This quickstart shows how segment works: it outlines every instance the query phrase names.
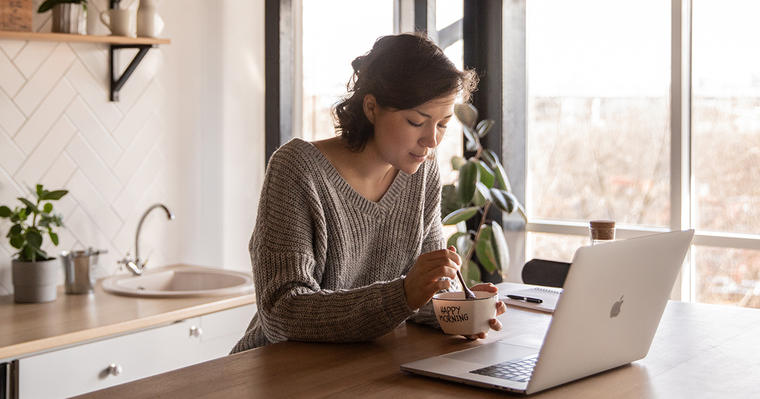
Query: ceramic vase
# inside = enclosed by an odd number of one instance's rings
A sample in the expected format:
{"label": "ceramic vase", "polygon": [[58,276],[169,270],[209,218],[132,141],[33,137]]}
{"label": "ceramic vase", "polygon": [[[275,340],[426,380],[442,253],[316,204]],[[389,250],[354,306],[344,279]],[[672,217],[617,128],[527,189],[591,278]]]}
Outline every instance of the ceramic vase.
{"label": "ceramic vase", "polygon": [[61,33],[80,34],[84,34],[86,30],[86,12],[84,8],[81,4],[63,3],[54,6],[52,10],[52,32]]}
{"label": "ceramic vase", "polygon": [[139,6],[137,12],[136,24],[137,26],[137,37],[146,37],[157,38],[160,34],[164,26],[163,21],[158,14],[158,0],[140,0]]}
{"label": "ceramic vase", "polygon": [[60,263],[58,258],[54,258],[49,260],[32,262],[26,262],[15,260],[12,261],[12,278],[14,290],[14,298],[16,302],[23,303],[37,303],[54,301],[57,297],[57,291],[58,271],[60,268]]}

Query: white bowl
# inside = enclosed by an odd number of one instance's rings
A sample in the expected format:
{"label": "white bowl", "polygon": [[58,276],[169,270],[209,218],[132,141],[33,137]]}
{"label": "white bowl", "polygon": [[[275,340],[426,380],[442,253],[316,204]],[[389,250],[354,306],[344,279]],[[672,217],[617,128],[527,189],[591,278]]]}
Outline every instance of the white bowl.
{"label": "white bowl", "polygon": [[471,335],[477,334],[481,332],[487,332],[490,328],[489,320],[496,317],[496,309],[497,293],[478,291],[474,291],[476,298],[469,300],[465,299],[463,292],[448,292],[437,294],[433,298],[433,305],[436,317],[444,333],[448,334]]}

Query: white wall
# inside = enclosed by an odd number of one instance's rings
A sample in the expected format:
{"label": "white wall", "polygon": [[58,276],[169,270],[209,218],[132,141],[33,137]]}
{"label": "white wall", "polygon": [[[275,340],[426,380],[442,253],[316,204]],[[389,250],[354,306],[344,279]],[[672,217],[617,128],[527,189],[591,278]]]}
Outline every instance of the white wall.
{"label": "white wall", "polygon": [[[178,218],[169,224],[157,211],[145,222],[141,239],[141,255],[150,255],[150,267],[181,262],[244,270],[250,269],[246,246],[253,226],[264,166],[264,1],[228,0],[163,0],[159,10],[166,24],[163,35],[173,42],[150,51],[121,92],[120,102],[108,103],[108,53],[106,45],[0,40],[0,204],[15,205],[18,195],[26,195],[24,187],[41,182],[50,188],[68,188],[71,193],[56,205],[67,226],[61,233],[61,245],[51,251],[92,246],[110,250],[100,261],[95,275],[101,277],[116,272],[116,261],[133,248],[136,225],[142,212],[153,202],[165,202]],[[10,260],[14,251],[4,238],[9,224],[5,219],[0,225],[0,294],[11,293]],[[50,31],[49,14],[35,16],[35,30]],[[90,10],[105,9],[106,0],[90,0]],[[125,65],[133,55],[125,50],[119,61]]]}

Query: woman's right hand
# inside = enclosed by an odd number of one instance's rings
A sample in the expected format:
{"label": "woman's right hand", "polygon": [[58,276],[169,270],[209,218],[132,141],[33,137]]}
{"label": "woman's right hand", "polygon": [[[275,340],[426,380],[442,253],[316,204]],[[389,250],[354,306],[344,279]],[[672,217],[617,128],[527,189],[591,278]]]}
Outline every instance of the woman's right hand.
{"label": "woman's right hand", "polygon": [[[447,249],[437,250],[420,255],[406,276],[404,282],[405,293],[408,306],[412,309],[418,309],[427,303],[438,291],[449,288],[452,280],[457,278],[456,273],[462,263],[460,257],[456,252],[453,246]],[[442,277],[448,277],[448,279],[442,279]]]}

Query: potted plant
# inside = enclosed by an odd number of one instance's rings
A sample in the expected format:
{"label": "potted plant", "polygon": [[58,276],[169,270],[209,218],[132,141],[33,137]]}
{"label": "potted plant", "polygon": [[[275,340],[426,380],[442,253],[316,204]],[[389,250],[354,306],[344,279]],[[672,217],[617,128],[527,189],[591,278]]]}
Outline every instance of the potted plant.
{"label": "potted plant", "polygon": [[52,32],[65,33],[84,34],[86,29],[87,0],[45,0],[39,7],[37,13],[43,13],[52,9]]}
{"label": "potted plant", "polygon": [[[457,183],[442,186],[442,221],[444,225],[457,225],[458,231],[448,238],[447,246],[455,246],[462,259],[462,273],[469,285],[484,281],[497,283],[503,281],[509,262],[509,252],[501,225],[487,216],[492,205],[509,214],[517,210],[527,222],[527,218],[524,208],[512,193],[508,178],[498,156],[493,151],[483,148],[480,141],[487,134],[494,124],[493,120],[483,120],[477,123],[478,111],[472,104],[456,104],[455,115],[462,124],[466,141],[466,149],[475,154],[467,159],[458,156],[451,159],[453,168],[459,172]],[[472,219],[471,225],[477,228],[469,229],[466,223]]]}
{"label": "potted plant", "polygon": [[16,302],[46,302],[55,300],[57,296],[57,280],[59,265],[57,257],[50,257],[42,248],[44,235],[47,235],[56,247],[60,240],[52,228],[63,226],[61,215],[53,215],[53,205],[50,201],[58,200],[67,194],[67,190],[47,191],[39,183],[34,194],[37,200],[33,202],[25,198],[17,198],[23,205],[12,209],[7,206],[0,206],[0,218],[9,218],[12,224],[7,235],[12,247],[18,249],[12,262],[12,277],[14,288],[14,295]]}

